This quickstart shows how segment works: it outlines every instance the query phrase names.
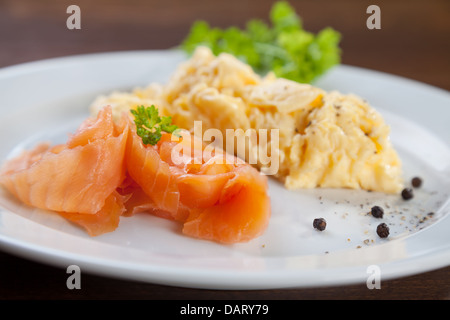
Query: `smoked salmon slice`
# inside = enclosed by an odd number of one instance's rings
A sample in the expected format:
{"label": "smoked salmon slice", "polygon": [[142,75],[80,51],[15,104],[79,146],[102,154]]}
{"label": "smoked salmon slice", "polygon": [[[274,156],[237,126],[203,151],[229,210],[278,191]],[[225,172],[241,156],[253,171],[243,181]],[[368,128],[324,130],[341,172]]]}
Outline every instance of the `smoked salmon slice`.
{"label": "smoked salmon slice", "polygon": [[198,138],[185,131],[181,135],[163,132],[159,141],[154,145],[145,145],[138,134],[130,116],[125,116],[119,121],[113,120],[111,107],[107,106],[102,109],[95,118],[86,119],[66,143],[53,146],[43,143],[6,162],[0,172],[0,184],[21,201],[30,206],[55,211],[65,218],[82,227],[92,236],[114,231],[118,227],[121,216],[132,216],[139,212],[147,212],[166,219],[170,219],[182,224],[182,232],[188,236],[227,244],[248,241],[261,235],[266,229],[270,216],[270,201],[267,190],[267,178],[247,163],[218,149],[211,149]]}
{"label": "smoked salmon slice", "polygon": [[90,222],[99,224],[99,217],[105,214],[107,206],[111,216],[116,216],[124,211],[123,203],[118,194],[113,195],[125,177],[126,168],[123,160],[128,136],[128,124],[124,122],[117,124],[113,121],[111,108],[107,107],[100,112],[96,119],[87,118],[65,144],[58,145],[51,147],[43,142],[30,151],[24,151],[21,155],[6,162],[0,173],[0,183],[15,196],[24,203],[34,207],[60,212],[69,219],[85,227],[93,236],[110,231],[119,225],[117,219],[111,219],[102,225],[107,226],[103,231],[101,227],[89,228]]}
{"label": "smoked salmon slice", "polygon": [[120,222],[120,218],[124,213],[126,209],[125,209],[122,196],[118,192],[114,191],[111,195],[106,198],[104,206],[99,211],[94,214],[87,214],[72,212],[59,212],[59,214],[68,220],[84,228],[89,235],[96,236],[116,230]]}
{"label": "smoked salmon slice", "polygon": [[[143,144],[141,138],[131,128],[126,155],[126,159],[128,174],[138,184],[149,199],[149,206],[156,210],[166,212],[166,216],[184,224],[181,232],[192,237],[210,240],[228,244],[248,241],[261,235],[267,227],[271,212],[270,207],[270,201],[267,191],[267,178],[261,174],[250,165],[235,157],[224,153],[217,149],[212,153],[206,151],[205,146],[200,140],[195,143],[196,136],[183,135],[181,142],[173,142],[173,134],[164,133],[160,141],[154,146]],[[178,155],[179,162],[173,164],[173,158]],[[189,148],[176,148],[182,143]],[[192,145],[200,146],[200,150],[190,147]],[[179,150],[186,151],[180,154]]]}

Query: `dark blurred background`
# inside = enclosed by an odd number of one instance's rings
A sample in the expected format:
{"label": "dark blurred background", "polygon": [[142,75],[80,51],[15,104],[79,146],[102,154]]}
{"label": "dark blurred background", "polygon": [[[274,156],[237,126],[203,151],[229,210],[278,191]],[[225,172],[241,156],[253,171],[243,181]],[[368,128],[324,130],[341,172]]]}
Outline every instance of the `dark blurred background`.
{"label": "dark blurred background", "polygon": [[[125,50],[158,49],[170,48],[178,45],[188,33],[190,25],[197,19],[207,20],[212,26],[225,27],[233,25],[243,27],[248,19],[257,18],[267,21],[270,9],[274,1],[268,0],[126,0],[0,0],[0,67],[39,59],[84,53]],[[450,0],[379,0],[375,1],[357,0],[310,0],[304,1],[290,0],[302,19],[305,30],[316,32],[327,26],[331,26],[342,33],[343,63],[387,72],[414,79],[449,90],[450,52]],[[81,30],[70,30],[66,29],[67,7],[73,3],[81,8]],[[371,3],[381,7],[381,30],[369,30],[366,26],[367,15],[366,10]]]}

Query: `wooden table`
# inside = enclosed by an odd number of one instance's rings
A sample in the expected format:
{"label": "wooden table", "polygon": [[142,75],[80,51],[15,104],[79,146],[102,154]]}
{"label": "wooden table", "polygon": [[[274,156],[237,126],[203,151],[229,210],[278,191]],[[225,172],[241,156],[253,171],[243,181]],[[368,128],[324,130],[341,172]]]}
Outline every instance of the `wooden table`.
{"label": "wooden table", "polygon": [[[231,25],[243,26],[249,18],[267,19],[272,1],[229,0],[225,1],[139,0],[99,0],[95,1],[82,0],[68,1],[0,0],[0,67],[35,60],[75,54],[125,50],[169,48],[181,43],[194,19],[205,19],[215,26],[224,27]],[[329,25],[342,33],[343,63],[386,72],[410,78],[449,90],[450,52],[450,25],[449,20],[450,4],[447,0],[361,1],[350,1],[321,0],[317,1],[293,1],[298,13],[302,16],[305,29],[315,32]],[[450,267],[398,279],[383,281],[381,290],[368,290],[365,284],[336,287],[278,290],[233,291],[200,290],[165,286],[127,281],[92,275],[83,275],[83,286],[81,290],[68,290],[66,286],[67,274],[65,270],[27,260],[2,252],[0,256],[0,299],[255,299],[259,300],[272,299],[294,300],[301,299],[450,299]],[[68,30],[66,26],[67,6],[75,4],[81,8],[81,30]],[[369,30],[366,26],[367,15],[366,10],[370,4],[377,4],[381,10],[381,30]]]}

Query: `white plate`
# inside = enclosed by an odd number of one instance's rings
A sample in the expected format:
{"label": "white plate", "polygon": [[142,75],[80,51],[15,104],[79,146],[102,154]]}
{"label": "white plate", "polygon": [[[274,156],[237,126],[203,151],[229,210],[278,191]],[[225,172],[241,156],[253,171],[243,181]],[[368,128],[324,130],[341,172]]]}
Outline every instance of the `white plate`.
{"label": "white plate", "polygon": [[[392,140],[404,163],[405,180],[417,175],[424,179],[424,186],[416,192],[415,198],[407,202],[396,196],[352,190],[309,190],[287,191],[275,181],[270,182],[273,212],[268,231],[262,236],[246,244],[224,245],[184,237],[176,223],[145,214],[123,219],[115,232],[92,238],[57,215],[21,205],[4,191],[0,195],[0,246],[4,250],[23,257],[65,268],[72,264],[78,265],[83,272],[168,285],[216,289],[263,289],[364,283],[373,271],[370,266],[377,265],[382,280],[414,274],[450,265],[450,195],[450,131],[447,123],[450,118],[450,98],[448,92],[409,80],[377,72],[346,66],[338,66],[315,84],[325,89],[357,94],[366,99],[381,112],[392,129]],[[154,81],[165,83],[185,55],[176,51],[141,51],[98,54],[69,57],[29,63],[0,70],[1,160],[40,140],[51,139],[55,142],[63,141],[88,114],[88,106],[96,96],[118,89],[128,90]],[[373,205],[382,205],[386,211],[384,221],[390,224],[391,234],[388,239],[380,239],[374,231],[380,221],[366,214]],[[328,223],[326,231],[320,232],[313,229],[312,222],[315,217],[324,217]],[[423,219],[429,211],[435,213],[431,219]]]}

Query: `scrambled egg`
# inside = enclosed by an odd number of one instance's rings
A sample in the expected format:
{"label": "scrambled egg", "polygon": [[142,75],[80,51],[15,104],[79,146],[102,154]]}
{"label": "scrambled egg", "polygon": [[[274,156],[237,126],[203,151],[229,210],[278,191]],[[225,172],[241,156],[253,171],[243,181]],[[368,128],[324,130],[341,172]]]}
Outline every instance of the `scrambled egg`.
{"label": "scrambled egg", "polygon": [[[116,116],[138,105],[156,105],[162,114],[172,116],[172,121],[180,127],[192,130],[196,120],[202,121],[202,129],[217,128],[225,134],[226,129],[279,129],[279,140],[276,144],[275,154],[280,163],[275,175],[289,189],[322,187],[343,188],[358,188],[389,193],[397,193],[402,189],[401,162],[389,139],[390,130],[379,113],[366,102],[357,96],[325,91],[316,87],[276,77],[272,74],[262,77],[253,72],[252,68],[229,54],[214,56],[209,49],[200,46],[189,60],[180,65],[166,85],[152,83],[147,88],[137,88],[130,92],[114,92],[108,96],[100,96],[92,103],[91,110],[94,114],[107,103],[112,106]],[[249,143],[245,152],[237,155],[247,160],[250,154],[257,155],[260,148],[267,148],[274,142],[269,139],[267,144],[258,143],[263,140],[259,136],[256,142]],[[271,165],[258,160],[255,166],[263,171]],[[223,148],[230,142],[225,141]]]}

